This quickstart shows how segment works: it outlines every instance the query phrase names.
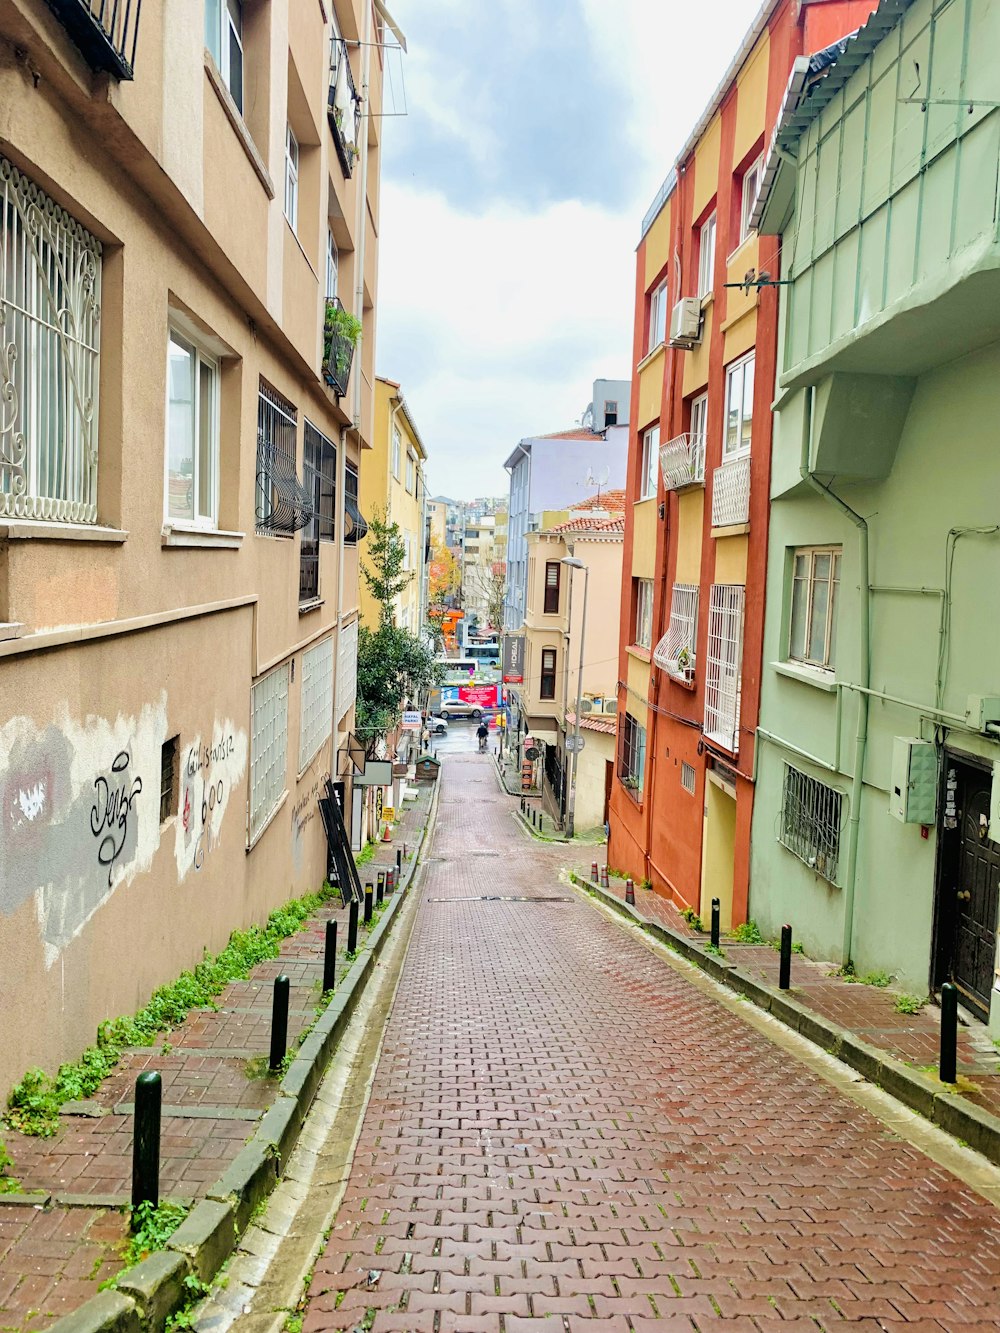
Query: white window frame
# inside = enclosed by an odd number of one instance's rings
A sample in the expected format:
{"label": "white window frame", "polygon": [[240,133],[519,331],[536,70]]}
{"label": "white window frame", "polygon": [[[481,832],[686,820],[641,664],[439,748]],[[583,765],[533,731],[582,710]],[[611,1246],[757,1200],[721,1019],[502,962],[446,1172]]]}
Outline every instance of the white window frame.
{"label": "white window frame", "polygon": [[738,753],[740,716],[745,589],[744,585],[712,584],[710,592],[703,730],[706,737],[734,754]]}
{"label": "white window frame", "polygon": [[[792,552],[789,607],[787,660],[797,662],[821,670],[833,672],[835,667],[836,620],[842,546],[795,547]],[[812,615],[817,582],[816,573],[816,559],[822,556],[830,557],[830,578],[821,655],[811,654]],[[804,617],[805,638],[802,654],[793,651],[794,612],[796,588],[800,582],[804,585],[805,598]],[[800,557],[807,562],[805,578],[800,580],[795,571]]]}
{"label": "white window frame", "polygon": [[691,403],[689,442],[691,476],[696,481],[703,481],[705,476],[705,468],[707,437],[708,407],[708,394],[704,393],[693,399]]}
{"label": "white window frame", "polygon": [[635,618],[633,640],[633,646],[649,650],[652,642],[653,598],[653,580],[640,578],[635,580],[636,585]]}
{"label": "white window frame", "polygon": [[[164,453],[164,523],[173,529],[217,530],[220,480],[220,422],[221,370],[219,361],[192,337],[188,330],[171,321],[168,327],[165,446]],[[192,475],[191,480],[193,511],[190,517],[170,513],[170,413],[171,401],[170,350],[172,344],[188,351],[192,359],[193,379]],[[203,368],[210,374],[212,386],[211,419],[209,426],[211,437],[210,475],[207,479],[211,501],[210,505],[203,507],[201,503],[205,479],[201,474],[200,443],[202,412],[200,388]]]}
{"label": "white window frame", "polygon": [[659,463],[660,431],[659,424],[657,423],[648,428],[643,434],[641,461],[641,471],[639,481],[639,501],[656,497],[659,477]]}
{"label": "white window frame", "polygon": [[328,228],[327,233],[326,272],[326,296],[328,300],[336,297],[338,293],[339,265],[339,251],[333,235],[332,229]]}
{"label": "white window frame", "polygon": [[332,733],[333,689],[333,637],[327,636],[304,652],[302,657],[298,772],[303,773]]}
{"label": "white window frame", "polygon": [[[243,115],[243,91],[245,63],[242,28],[243,21],[242,0],[206,0],[206,43],[239,112]],[[237,81],[232,68],[231,53],[234,38],[240,54],[240,69]]]}
{"label": "white window frame", "polygon": [[267,827],[287,790],[287,728],[289,667],[287,662],[262,676],[251,688],[250,790],[248,812],[248,846],[252,847]]}
{"label": "white window frame", "polygon": [[[750,220],[759,192],[763,165],[763,155],[760,155],[744,172],[741,182],[741,206],[740,245],[751,235],[752,231]],[[748,188],[752,184],[752,191]]]}
{"label": "white window frame", "polygon": [[671,591],[671,611],[669,624],[666,632],[657,646],[653,658],[655,664],[673,678],[689,682],[694,679],[696,664],[697,625],[700,594],[699,586],[675,583]]}
{"label": "white window frame", "polygon": [[399,481],[401,476],[401,455],[402,451],[400,434],[397,428],[393,427],[392,440],[391,465],[392,475],[395,480]]}
{"label": "white window frame", "polygon": [[[744,426],[747,420],[745,409],[747,372],[749,368],[752,384],[755,371],[755,352],[750,352],[731,363],[726,368],[724,409],[723,416],[723,440],[722,457],[724,462],[747,456],[751,453],[752,445],[753,413],[753,391],[751,395],[749,420],[750,424],[750,438],[744,441]],[[739,384],[739,409],[736,426],[735,446],[730,441],[730,402],[733,384],[738,380]]]}
{"label": "white window frame", "polygon": [[647,354],[651,352],[665,342],[667,323],[667,283],[665,279],[652,293],[650,299],[650,311]]}
{"label": "white window frame", "polygon": [[285,199],[284,206],[285,216],[293,231],[297,233],[298,199],[298,188],[300,153],[298,141],[290,124],[286,124],[285,161]]}
{"label": "white window frame", "polygon": [[701,299],[714,291],[714,276],[717,230],[717,212],[713,211],[699,229],[699,277],[698,294]]}
{"label": "white window frame", "polygon": [[408,493],[413,494],[415,488],[416,468],[416,460],[414,455],[408,449],[406,461],[406,471],[405,488]]}

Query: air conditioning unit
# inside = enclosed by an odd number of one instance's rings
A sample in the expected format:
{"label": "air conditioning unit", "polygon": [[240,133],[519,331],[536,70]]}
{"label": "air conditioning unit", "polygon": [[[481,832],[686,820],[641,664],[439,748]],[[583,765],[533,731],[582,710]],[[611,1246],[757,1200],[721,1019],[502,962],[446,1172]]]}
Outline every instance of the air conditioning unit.
{"label": "air conditioning unit", "polygon": [[618,707],[617,699],[609,698],[604,699],[604,711],[606,715],[617,715]]}
{"label": "air conditioning unit", "polygon": [[701,327],[702,315],[700,299],[695,297],[681,298],[675,305],[671,315],[669,345],[678,348],[688,348],[699,343],[701,339]]}

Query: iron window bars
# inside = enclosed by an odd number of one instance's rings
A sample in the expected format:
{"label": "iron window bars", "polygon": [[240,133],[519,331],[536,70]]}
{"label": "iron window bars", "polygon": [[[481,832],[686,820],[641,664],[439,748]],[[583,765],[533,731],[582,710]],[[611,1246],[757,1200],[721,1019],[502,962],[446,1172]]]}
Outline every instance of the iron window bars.
{"label": "iron window bars", "polygon": [[120,80],[129,81],[134,78],[134,64],[142,0],[47,0],[50,6],[91,68],[108,72]]}
{"label": "iron window bars", "polygon": [[343,38],[336,36],[332,39],[330,76],[328,98],[328,120],[332,133],[336,150],[345,176],[351,178],[354,161],[358,153],[358,144],[362,117],[361,100],[356,90],[350,65],[347,44]]}
{"label": "iron window bars", "polygon": [[654,664],[669,675],[677,679],[689,682],[695,680],[697,620],[699,598],[699,588],[695,585],[674,584],[672,591],[670,620],[667,631],[658,644],[653,655]]}
{"label": "iron window bars", "polygon": [[778,841],[818,874],[832,883],[838,883],[840,844],[843,810],[843,793],[786,764],[779,822]]}
{"label": "iron window bars", "polygon": [[355,545],[368,534],[369,527],[358,506],[358,492],[359,480],[357,468],[350,464],[345,464],[345,528],[344,541],[346,545]]}
{"label": "iron window bars", "polygon": [[333,541],[335,537],[336,465],[336,446],[306,419],[304,426],[303,485],[310,498],[310,512],[308,520],[302,531],[300,550],[300,580],[299,599],[300,605],[315,600],[319,594],[319,554],[321,541]]}
{"label": "iron window bars", "polygon": [[259,535],[289,536],[308,524],[312,511],[310,495],[297,478],[296,466],[297,413],[295,407],[264,381],[260,380],[258,405],[258,436],[256,482],[256,530]]}
{"label": "iron window bars", "polygon": [[337,296],[329,296],[326,302],[326,316],[324,326],[324,355],[322,369],[323,379],[341,398],[347,394],[355,347],[354,341],[336,326],[334,312],[344,310],[342,303]]}
{"label": "iron window bars", "polygon": [[707,667],[704,712],[704,735],[734,754],[738,753],[745,588],[741,585],[711,585],[710,596],[707,647]]}

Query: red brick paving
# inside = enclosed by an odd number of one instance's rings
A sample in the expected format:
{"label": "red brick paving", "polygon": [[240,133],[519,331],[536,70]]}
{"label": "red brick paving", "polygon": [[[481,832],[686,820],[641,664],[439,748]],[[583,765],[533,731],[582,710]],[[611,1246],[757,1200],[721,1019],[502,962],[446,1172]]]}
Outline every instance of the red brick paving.
{"label": "red brick paving", "polygon": [[[422,901],[342,1207],[310,1288],[303,1333],[371,1327],[374,1333],[608,1329],[701,1332],[725,1321],[732,1333],[816,1333],[848,1323],[855,1329],[950,1333],[1000,1328],[1000,1217],[989,1204],[804,1068],[559,884],[555,872],[569,858],[590,859],[586,850],[539,845],[517,828],[486,758],[449,756]],[[566,896],[563,902],[482,901],[476,895]],[[470,857],[470,849],[500,852],[497,859]]]}

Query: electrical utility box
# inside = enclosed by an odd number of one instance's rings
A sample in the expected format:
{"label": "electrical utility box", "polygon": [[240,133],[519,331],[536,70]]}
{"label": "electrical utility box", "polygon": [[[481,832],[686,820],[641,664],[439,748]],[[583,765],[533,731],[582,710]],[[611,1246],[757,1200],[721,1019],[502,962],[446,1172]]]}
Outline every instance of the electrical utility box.
{"label": "electrical utility box", "polygon": [[932,742],[910,737],[894,737],[890,785],[889,812],[895,818],[906,824],[933,825],[935,821],[938,772],[936,748]]}

